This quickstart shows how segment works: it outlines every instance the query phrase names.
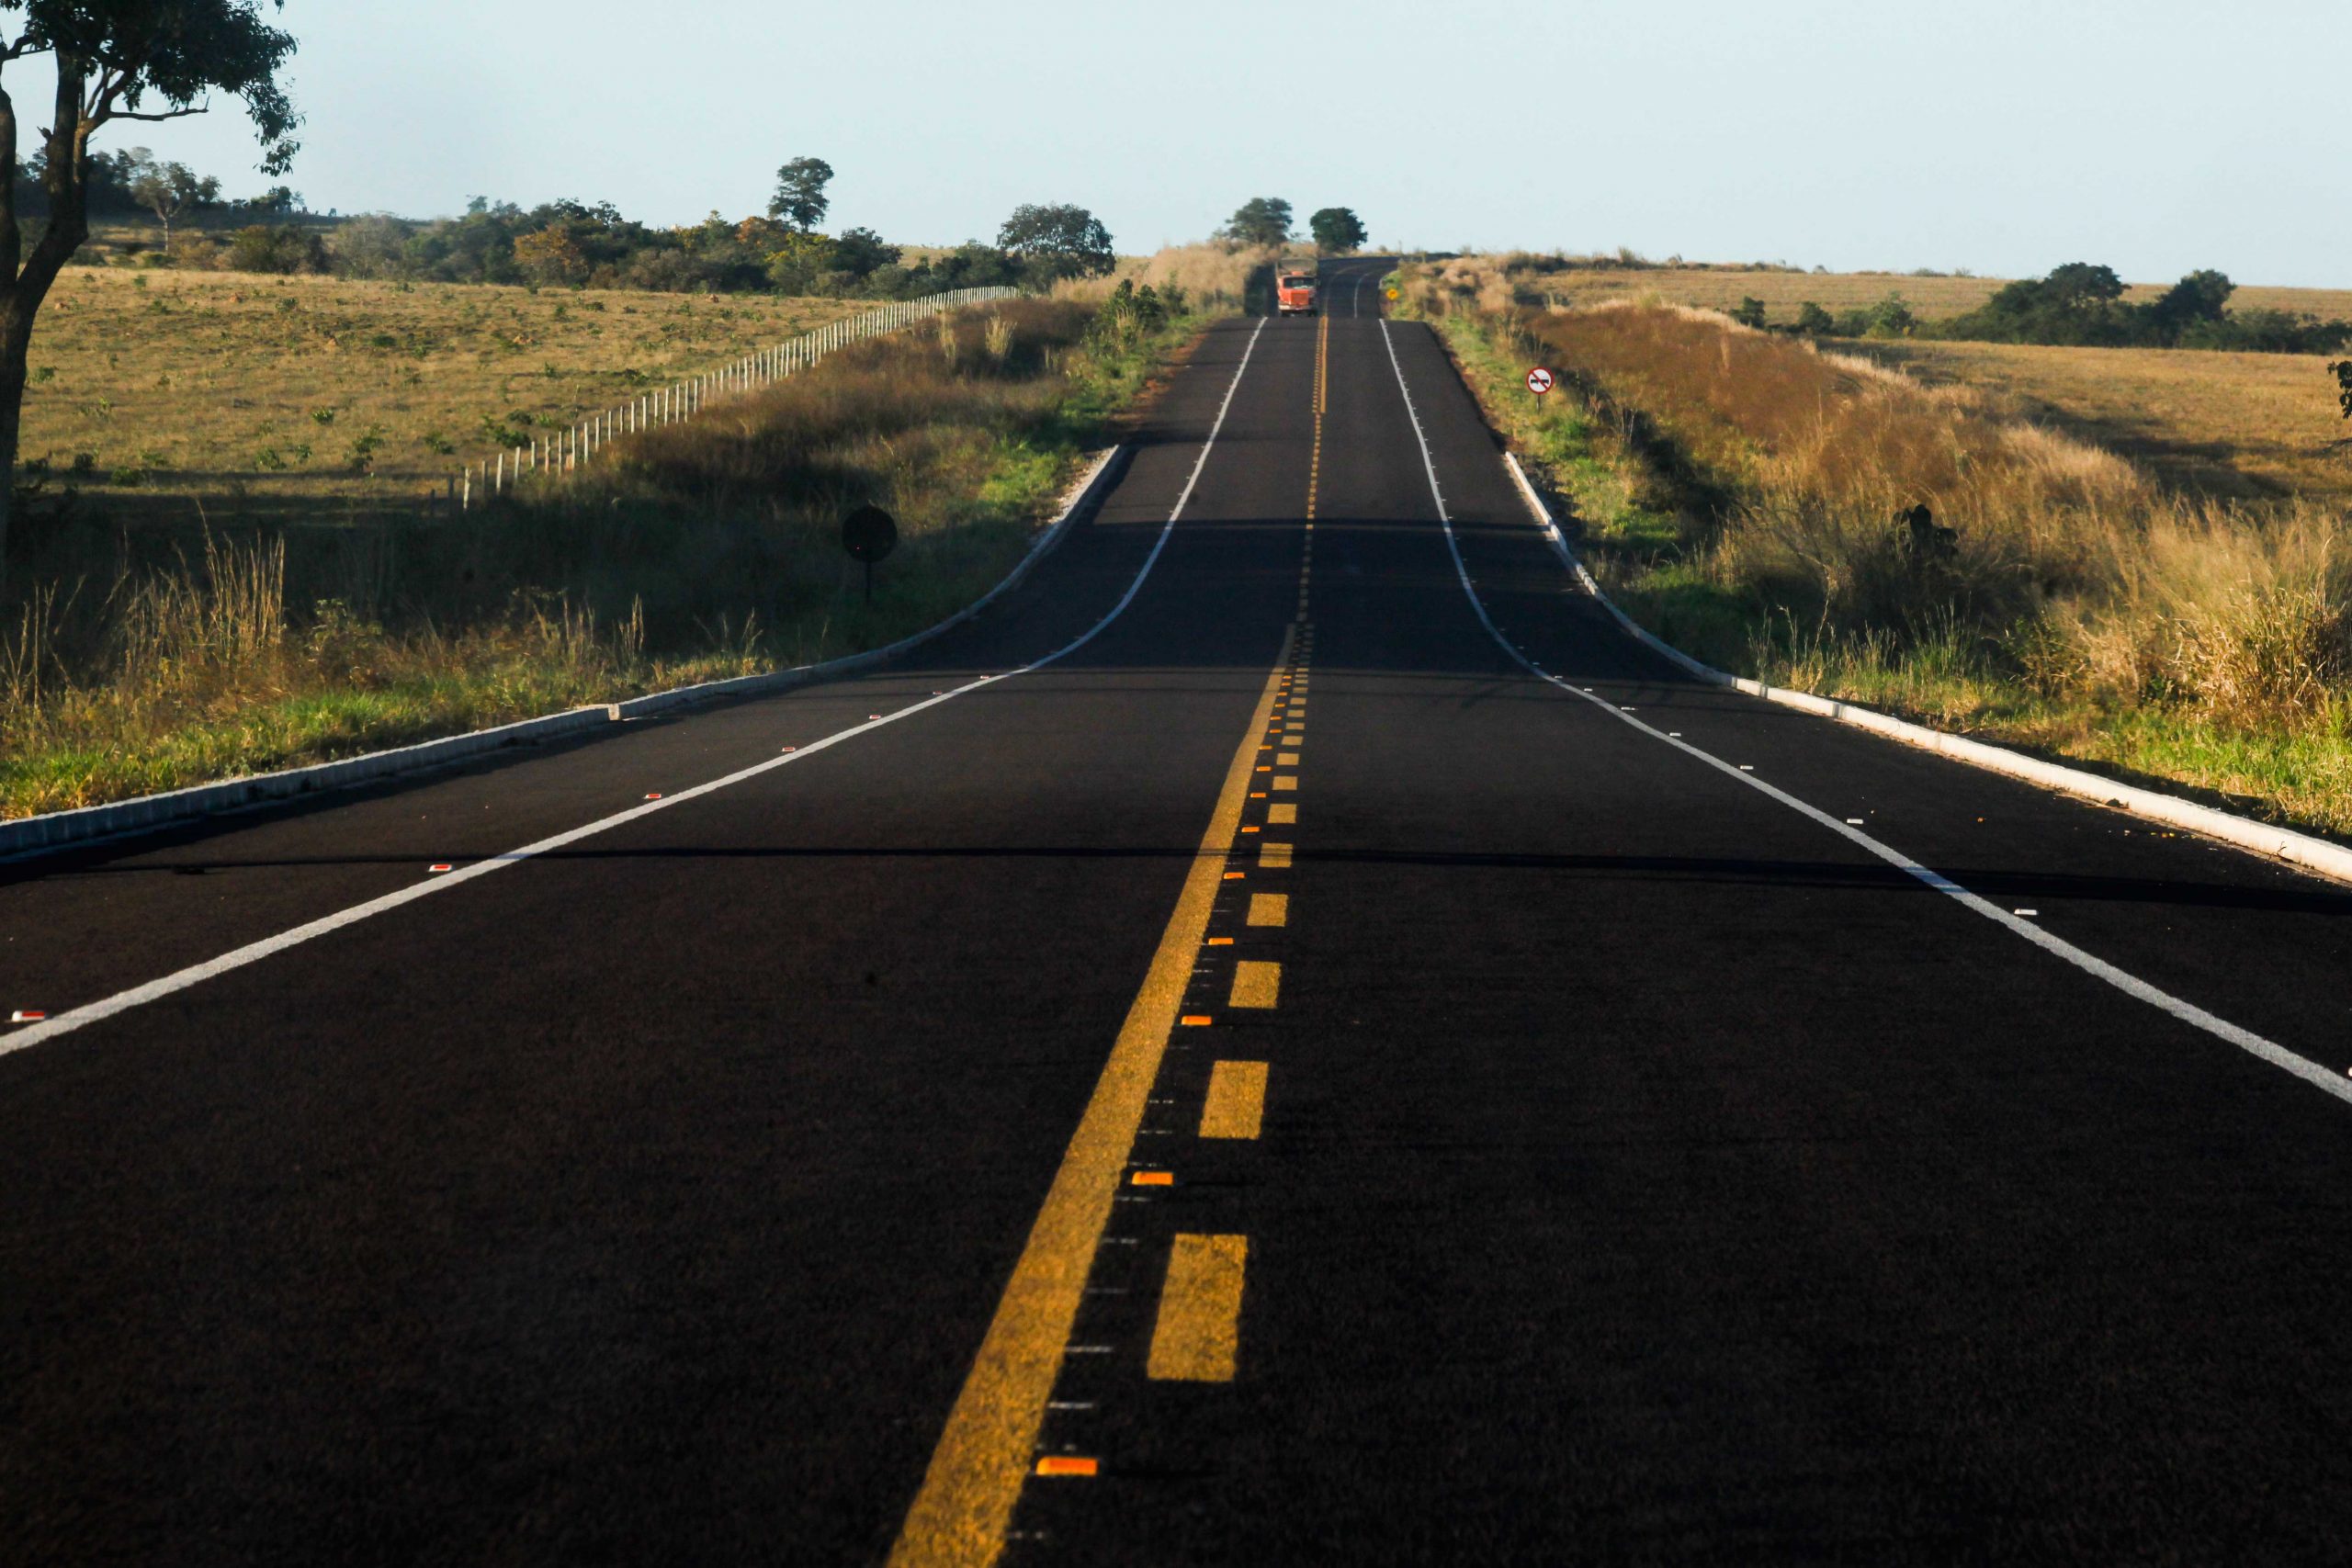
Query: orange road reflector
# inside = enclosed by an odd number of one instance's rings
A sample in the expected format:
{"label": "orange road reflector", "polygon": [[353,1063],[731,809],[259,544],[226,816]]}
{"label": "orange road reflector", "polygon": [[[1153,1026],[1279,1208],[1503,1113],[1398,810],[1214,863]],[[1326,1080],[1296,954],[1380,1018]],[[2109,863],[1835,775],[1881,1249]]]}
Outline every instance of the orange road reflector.
{"label": "orange road reflector", "polygon": [[644,798],[648,801],[657,801],[663,798],[662,792],[649,792]]}
{"label": "orange road reflector", "polygon": [[1035,1473],[1042,1477],[1093,1477],[1099,1474],[1099,1461],[1094,1458],[1057,1455],[1041,1457],[1036,1462]]}
{"label": "orange road reflector", "polygon": [[1187,1027],[1208,1027],[1213,1021],[1212,1015],[1189,1014],[1182,1016],[1181,1024]]}
{"label": "orange road reflector", "polygon": [[1174,1185],[1172,1172],[1162,1170],[1144,1170],[1132,1173],[1131,1185],[1138,1187],[1166,1187]]}
{"label": "orange road reflector", "polygon": [[1228,937],[1212,937],[1207,940],[1206,946],[1229,946],[1234,944],[1235,939]]}
{"label": "orange road reflector", "polygon": [[11,1012],[9,1021],[13,1023],[24,1023],[46,1021],[47,1015],[45,1011],[39,1010],[18,1010]]}
{"label": "orange road reflector", "polygon": [[797,747],[789,745],[781,748],[782,752],[788,753],[793,752],[797,750]]}
{"label": "orange road reflector", "polygon": [[1266,798],[1266,792],[1250,792],[1250,798],[1254,799],[1261,799]]}
{"label": "orange road reflector", "polygon": [[1225,873],[1223,880],[1239,880],[1245,878],[1246,873],[1237,871]]}
{"label": "orange road reflector", "polygon": [[880,719],[883,716],[877,713],[869,715],[869,721]]}
{"label": "orange road reflector", "polygon": [[1245,834],[1258,833],[1261,831],[1260,826],[1243,826],[1238,831]]}
{"label": "orange road reflector", "polygon": [[441,874],[450,872],[453,868],[452,864],[446,863],[432,863],[428,868],[429,874]]}

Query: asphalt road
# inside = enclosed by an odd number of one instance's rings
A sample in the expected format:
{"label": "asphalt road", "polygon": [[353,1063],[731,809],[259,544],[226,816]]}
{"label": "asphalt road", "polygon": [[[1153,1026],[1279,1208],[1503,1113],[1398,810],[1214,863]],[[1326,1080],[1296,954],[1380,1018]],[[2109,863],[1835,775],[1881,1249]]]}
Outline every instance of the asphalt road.
{"label": "asphalt road", "polygon": [[1167,392],[1118,488],[1015,594],[900,665],[865,678],[633,726],[624,735],[0,868],[0,1008],[51,1015],[0,1037],[0,1562],[34,1563],[2324,1561],[2340,1558],[2352,1501],[2352,1120],[2351,894],[2252,858],[1683,679],[1615,630],[1535,530],[1433,334],[1376,315],[1375,267],[1336,268],[1328,318],[1219,325]]}

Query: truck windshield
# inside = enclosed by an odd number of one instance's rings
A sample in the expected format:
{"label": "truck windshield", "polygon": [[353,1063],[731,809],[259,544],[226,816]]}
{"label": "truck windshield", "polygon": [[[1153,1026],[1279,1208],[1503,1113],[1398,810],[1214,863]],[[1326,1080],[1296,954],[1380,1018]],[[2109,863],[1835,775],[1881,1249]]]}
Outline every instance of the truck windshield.
{"label": "truck windshield", "polygon": [[1311,277],[1301,276],[1294,276],[1282,278],[1281,287],[1285,289],[1299,289],[1312,287],[1314,281]]}

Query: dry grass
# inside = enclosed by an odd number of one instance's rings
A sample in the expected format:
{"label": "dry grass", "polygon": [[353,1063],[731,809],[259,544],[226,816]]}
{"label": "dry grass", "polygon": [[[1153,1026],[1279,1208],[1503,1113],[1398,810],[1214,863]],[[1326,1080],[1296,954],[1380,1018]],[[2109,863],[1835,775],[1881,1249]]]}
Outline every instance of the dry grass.
{"label": "dry grass", "polygon": [[[1022,301],[955,317],[944,327],[865,342],[702,420],[614,444],[612,460],[571,479],[541,478],[461,518],[317,529],[241,528],[201,536],[184,554],[128,553],[126,537],[93,519],[67,525],[48,545],[50,569],[0,626],[0,812],[23,815],[343,754],[698,679],[806,661],[887,641],[942,618],[998,581],[1026,546],[1080,456],[1174,344],[1177,330],[1123,346],[1095,342],[1089,308],[1067,302]],[[837,537],[842,511],[867,500],[895,513],[902,536],[868,605]]]}
{"label": "dry grass", "polygon": [[2140,462],[2173,489],[2211,497],[2259,501],[2299,495],[2335,502],[2352,500],[2352,452],[2324,357],[2267,354],[2222,354],[2183,350],[1903,342],[1871,344],[1856,350],[1903,367],[1925,384],[1967,386],[1991,392],[2016,416],[2045,423]]}
{"label": "dry grass", "polygon": [[[1510,290],[1513,303],[1534,307],[1581,308],[1611,300],[1681,305],[1727,311],[1749,297],[1763,300],[1773,322],[1792,321],[1803,302],[1813,301],[1834,312],[1877,303],[1892,293],[1901,295],[1922,318],[1943,318],[1970,312],[1988,301],[2007,279],[1866,272],[1832,274],[1699,265],[1631,268],[1577,265],[1556,271],[1558,258],[1512,254],[1464,256],[1446,265],[1458,276],[1475,276],[1472,293],[1483,287],[1491,298],[1496,278]],[[2232,296],[2234,309],[2272,309],[2352,320],[2352,291],[2247,285]],[[2162,296],[2165,283],[2132,284],[2126,299],[2143,303]]]}
{"label": "dry grass", "polygon": [[[1541,416],[1560,429],[1521,434],[1540,455],[1566,457],[1566,489],[1602,502],[1589,523],[1601,567],[1635,613],[1703,657],[1763,675],[2255,796],[2265,808],[2341,829],[2352,821],[2352,518],[2307,495],[2254,504],[2183,493],[2114,453],[2016,418],[2005,398],[1958,384],[1928,386],[1871,360],[1830,353],[1690,308],[1619,303],[1572,312],[1475,313],[1461,292],[1421,276],[1412,298],[1453,302],[1455,342],[1491,361],[1479,374],[1494,391],[1507,385],[1507,366],[1534,353],[1566,371],[1572,397]],[[1918,547],[1896,513],[1919,503],[1958,534],[1950,548]],[[1572,470],[1594,450],[1631,479],[1621,507]]]}
{"label": "dry grass", "polygon": [[556,426],[623,400],[639,385],[664,383],[865,307],[855,301],[586,291],[78,267],[64,274],[36,330],[25,416],[23,456],[78,473],[74,485],[137,511],[187,510],[184,497],[204,496],[213,516],[330,516],[409,507],[462,463],[497,451],[504,434]]}

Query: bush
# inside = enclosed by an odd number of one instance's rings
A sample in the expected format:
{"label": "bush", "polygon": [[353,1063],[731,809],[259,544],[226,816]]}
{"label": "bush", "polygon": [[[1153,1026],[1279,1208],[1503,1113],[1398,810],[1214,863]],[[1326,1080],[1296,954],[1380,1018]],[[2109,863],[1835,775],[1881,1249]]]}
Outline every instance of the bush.
{"label": "bush", "polygon": [[326,246],[317,233],[292,226],[254,225],[236,231],[222,260],[231,270],[266,274],[325,273],[330,269],[330,257]]}

